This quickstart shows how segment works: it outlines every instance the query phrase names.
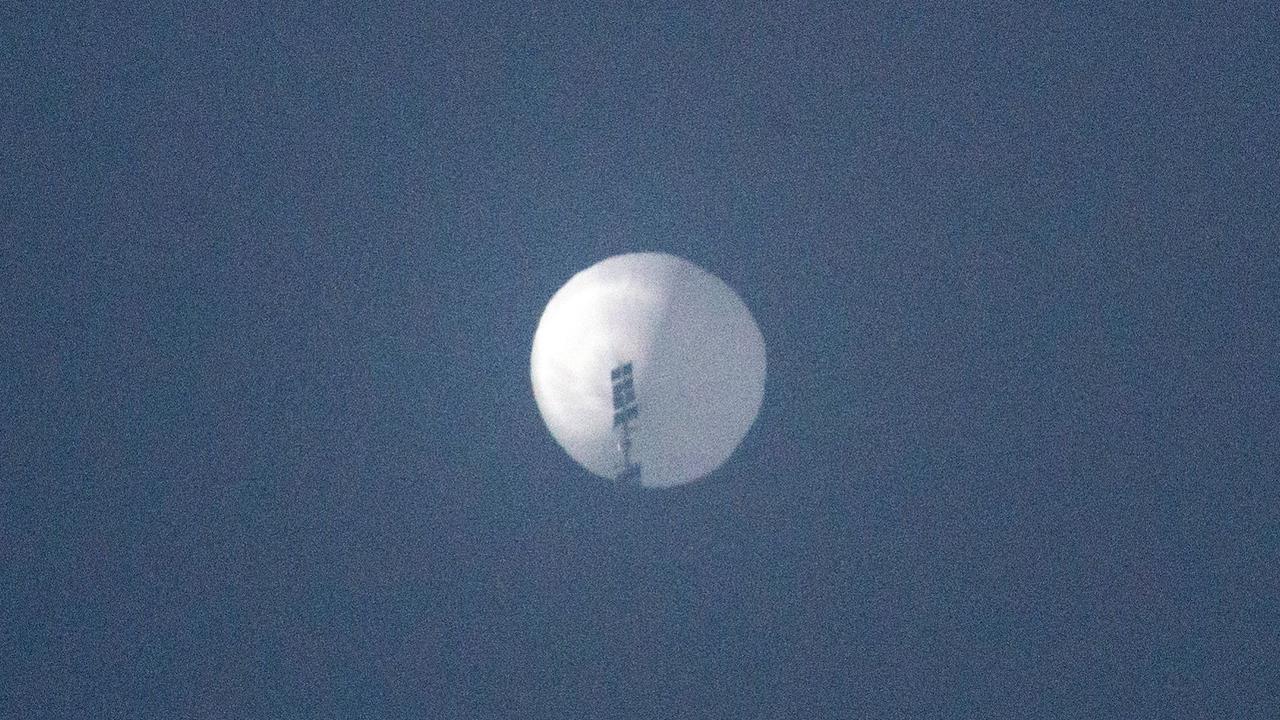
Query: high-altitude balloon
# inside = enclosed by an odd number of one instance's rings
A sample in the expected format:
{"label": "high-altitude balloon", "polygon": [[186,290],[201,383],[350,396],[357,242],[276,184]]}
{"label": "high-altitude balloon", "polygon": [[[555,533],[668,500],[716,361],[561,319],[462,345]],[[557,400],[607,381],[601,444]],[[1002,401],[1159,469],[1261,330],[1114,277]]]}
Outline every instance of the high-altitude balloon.
{"label": "high-altitude balloon", "polygon": [[607,258],[572,277],[551,299],[541,317],[532,345],[531,378],[537,404],[550,432],[573,459],[594,474],[653,487],[669,487],[697,480],[719,467],[737,447],[756,418],[763,398],[766,361],[763,336],[743,301],[719,279],[686,260],[662,253],[633,253]]}

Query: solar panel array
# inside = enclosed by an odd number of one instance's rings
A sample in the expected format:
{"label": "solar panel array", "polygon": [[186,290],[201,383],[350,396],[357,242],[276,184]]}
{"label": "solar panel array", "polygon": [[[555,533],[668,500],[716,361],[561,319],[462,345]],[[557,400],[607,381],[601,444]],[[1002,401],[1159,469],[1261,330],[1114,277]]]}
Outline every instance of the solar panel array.
{"label": "solar panel array", "polygon": [[632,370],[632,364],[628,362],[612,370],[611,374],[614,414],[614,428],[622,425],[638,416],[638,406],[635,395]]}

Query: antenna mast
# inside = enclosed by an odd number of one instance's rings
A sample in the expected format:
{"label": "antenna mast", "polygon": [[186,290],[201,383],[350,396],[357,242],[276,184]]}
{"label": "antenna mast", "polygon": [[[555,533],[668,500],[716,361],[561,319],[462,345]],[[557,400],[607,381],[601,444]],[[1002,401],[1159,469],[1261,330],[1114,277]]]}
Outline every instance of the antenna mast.
{"label": "antenna mast", "polygon": [[622,454],[622,468],[616,479],[620,481],[639,484],[641,466],[631,460],[632,442],[632,423],[638,416],[638,406],[635,395],[632,371],[632,363],[627,362],[611,370],[611,379],[614,411],[613,428],[620,431],[619,448]]}

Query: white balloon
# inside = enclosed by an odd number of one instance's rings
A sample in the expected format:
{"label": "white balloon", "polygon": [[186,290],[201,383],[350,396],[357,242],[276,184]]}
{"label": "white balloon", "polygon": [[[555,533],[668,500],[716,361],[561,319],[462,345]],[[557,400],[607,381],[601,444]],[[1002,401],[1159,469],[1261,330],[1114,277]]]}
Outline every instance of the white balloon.
{"label": "white balloon", "polygon": [[763,338],[747,306],[719,279],[686,260],[662,253],[636,253],[611,257],[573,276],[552,298],[543,313],[533,340],[531,359],[532,386],[540,412],[551,434],[573,459],[595,475],[614,479],[624,468],[620,428],[614,428],[614,390],[610,371],[631,362],[638,415],[627,427],[633,441],[629,455],[640,467],[640,482],[647,487],[670,487],[698,480],[723,464],[745,436],[762,406],[766,362]]}

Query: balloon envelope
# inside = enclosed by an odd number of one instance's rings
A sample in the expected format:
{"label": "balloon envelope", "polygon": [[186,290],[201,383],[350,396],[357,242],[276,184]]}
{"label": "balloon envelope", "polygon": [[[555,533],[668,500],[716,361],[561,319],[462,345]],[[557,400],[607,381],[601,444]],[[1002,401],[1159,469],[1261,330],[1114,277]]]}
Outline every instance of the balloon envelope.
{"label": "balloon envelope", "polygon": [[612,370],[630,362],[638,413],[627,429],[632,441],[629,457],[640,465],[640,483],[650,487],[669,487],[697,480],[719,467],[740,443],[754,421],[762,404],[766,362],[763,338],[746,305],[724,282],[686,260],[662,253],[637,253],[611,257],[575,275],[550,299],[536,330],[532,346],[531,379],[537,404],[550,432],[573,459],[597,476],[616,478],[624,467],[620,428],[616,428]]}

